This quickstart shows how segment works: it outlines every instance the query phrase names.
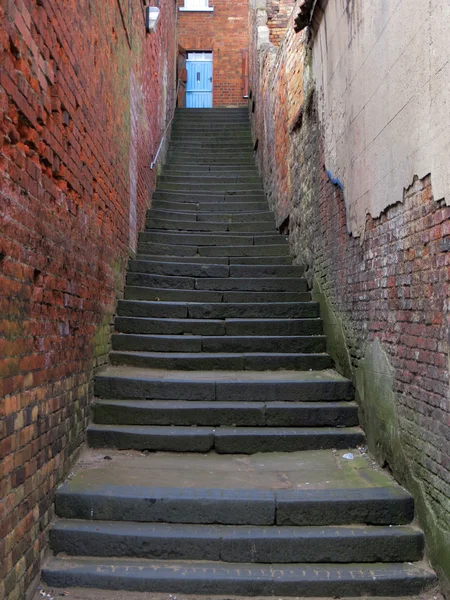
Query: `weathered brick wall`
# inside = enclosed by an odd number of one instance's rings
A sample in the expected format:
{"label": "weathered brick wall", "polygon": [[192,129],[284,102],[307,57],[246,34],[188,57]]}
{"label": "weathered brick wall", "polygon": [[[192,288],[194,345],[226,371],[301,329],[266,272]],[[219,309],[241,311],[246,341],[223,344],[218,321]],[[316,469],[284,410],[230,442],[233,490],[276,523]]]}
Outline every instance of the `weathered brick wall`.
{"label": "weathered brick wall", "polygon": [[[242,51],[248,48],[248,0],[209,0],[209,6],[215,9],[210,12],[178,12],[178,43],[189,51],[213,51],[213,106],[243,106],[246,101],[243,97],[243,88]],[[177,0],[178,6],[184,6],[184,0]]]}
{"label": "weathered brick wall", "polygon": [[279,45],[283,37],[291,15],[292,9],[295,4],[295,0],[267,0],[267,12],[268,20],[267,24],[270,31],[270,40],[275,46]]}
{"label": "weathered brick wall", "polygon": [[256,52],[257,34],[252,33],[250,85],[254,104],[252,123],[254,136],[258,141],[258,159],[267,193],[281,230],[288,235],[295,262],[305,264],[307,276],[321,307],[330,351],[340,371],[353,379],[360,408],[361,422],[365,429],[371,451],[414,494],[419,521],[426,533],[428,554],[439,573],[444,591],[450,591],[450,424],[448,355],[450,255],[445,248],[450,235],[450,208],[433,198],[432,174],[420,179],[416,177],[378,218],[367,217],[363,239],[352,237],[348,231],[344,193],[338,180],[332,181],[325,168],[323,135],[312,69],[312,50],[305,45],[305,33],[296,34],[289,26],[278,50],[266,44]]}
{"label": "weathered brick wall", "polygon": [[141,0],[79,0],[75,2],[28,0],[5,0],[0,3],[0,148],[0,459],[0,598],[24,599],[25,592],[39,572],[40,560],[46,545],[47,526],[53,515],[53,493],[70,467],[72,457],[83,441],[92,393],[92,370],[106,362],[115,300],[121,292],[128,251],[133,249],[157,176],[148,168],[157,148],[173,98],[174,79],[175,7],[172,2],[162,3],[162,18],[157,33],[146,36]]}

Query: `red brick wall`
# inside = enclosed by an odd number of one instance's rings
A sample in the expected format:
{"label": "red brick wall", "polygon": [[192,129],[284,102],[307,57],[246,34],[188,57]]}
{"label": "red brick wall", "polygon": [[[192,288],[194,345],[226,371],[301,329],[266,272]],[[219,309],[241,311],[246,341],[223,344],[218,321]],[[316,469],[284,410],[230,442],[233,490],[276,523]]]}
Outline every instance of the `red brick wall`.
{"label": "red brick wall", "polygon": [[167,111],[173,105],[175,25],[175,4],[162,2],[162,16],[157,33],[146,36],[141,0],[79,0],[75,2],[28,0],[1,0],[0,5],[0,146],[0,456],[1,460],[0,503],[0,598],[23,599],[27,588],[39,572],[40,560],[46,544],[46,529],[53,515],[53,491],[71,466],[71,458],[82,442],[89,414],[93,370],[106,362],[109,346],[110,326],[117,296],[121,291],[128,252],[134,245],[157,175],[148,168],[159,142]]}
{"label": "red brick wall", "polygon": [[[210,0],[209,5],[214,8],[214,12],[178,12],[178,43],[187,50],[213,51],[213,106],[241,106],[246,104],[243,94],[242,50],[248,48],[248,0]],[[184,0],[177,0],[179,6],[184,6]]]}
{"label": "red brick wall", "polygon": [[363,240],[348,234],[344,192],[325,170],[322,130],[332,123],[320,123],[312,69],[311,50],[304,45],[304,34],[295,34],[291,22],[279,47],[256,50],[256,30],[252,31],[250,83],[255,110],[252,117],[253,136],[258,140],[258,159],[268,197],[281,230],[288,235],[294,262],[305,265],[307,277],[322,308],[329,348],[339,370],[353,379],[360,408],[361,422],[367,434],[370,450],[414,494],[420,525],[425,529],[428,554],[439,573],[444,590],[450,591],[450,549],[446,533],[450,519],[450,476],[449,325],[448,307],[450,272],[450,206],[433,198],[433,174],[417,179],[376,220],[368,217]]}

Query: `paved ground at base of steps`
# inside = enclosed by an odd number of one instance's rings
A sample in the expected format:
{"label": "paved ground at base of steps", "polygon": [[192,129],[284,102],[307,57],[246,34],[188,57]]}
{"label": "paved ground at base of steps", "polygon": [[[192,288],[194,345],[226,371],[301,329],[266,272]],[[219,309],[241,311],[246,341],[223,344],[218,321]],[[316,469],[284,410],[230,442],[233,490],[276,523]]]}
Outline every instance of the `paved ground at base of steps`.
{"label": "paved ground at base of steps", "polygon": [[[161,594],[104,590],[80,588],[71,588],[66,590],[53,588],[49,588],[41,584],[31,600],[58,600],[65,598],[68,600],[249,600],[248,596],[244,598],[235,596],[215,596],[205,595],[205,596],[177,594],[169,594],[165,593]],[[418,596],[398,597],[393,598],[389,597],[372,597],[364,596],[357,599],[341,598],[338,600],[445,600],[438,590],[432,590]],[[280,596],[273,597],[252,597],[251,600],[305,600],[300,597],[290,597],[286,599]],[[314,598],[314,600],[330,600],[330,598]]]}

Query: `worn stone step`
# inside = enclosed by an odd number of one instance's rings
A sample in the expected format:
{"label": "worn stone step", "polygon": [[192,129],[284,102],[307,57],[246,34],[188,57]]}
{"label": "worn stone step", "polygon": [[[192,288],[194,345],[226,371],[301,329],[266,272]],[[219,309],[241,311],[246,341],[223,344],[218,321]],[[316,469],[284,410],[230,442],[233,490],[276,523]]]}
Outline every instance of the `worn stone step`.
{"label": "worn stone step", "polygon": [[96,397],[111,398],[212,401],[263,401],[267,402],[284,401],[326,401],[353,400],[353,384],[332,370],[316,371],[249,371],[230,373],[203,371],[192,372],[187,371],[141,368],[126,366],[111,366],[106,368],[95,377],[94,384]]}
{"label": "worn stone step", "polygon": [[227,152],[253,152],[253,144],[248,136],[243,137],[240,135],[231,136],[230,134],[219,138],[211,136],[184,137],[171,140],[170,148],[171,152],[186,151],[192,152],[195,156],[199,152],[206,150],[217,150],[224,153]]}
{"label": "worn stone step", "polygon": [[236,149],[232,148],[226,149],[220,149],[220,147],[213,149],[204,148],[195,152],[191,149],[185,148],[179,148],[169,149],[168,156],[168,162],[180,162],[196,160],[199,163],[210,164],[216,162],[227,162],[230,164],[238,163],[244,160],[251,164],[254,163],[254,156],[252,148],[249,146],[248,148]]}
{"label": "worn stone step", "polygon": [[216,163],[211,165],[203,164],[198,164],[193,160],[189,163],[181,164],[174,162],[166,163],[163,168],[163,172],[169,171],[174,172],[182,172],[184,171],[188,173],[209,173],[207,172],[216,173],[224,172],[226,173],[230,172],[234,173],[239,172],[247,172],[254,173],[257,169],[254,161],[250,164],[246,163],[238,164],[239,163],[231,164],[224,164]]}
{"label": "worn stone step", "polygon": [[255,221],[247,223],[243,222],[234,223],[223,221],[189,221],[170,219],[161,219],[151,216],[146,218],[146,228],[150,230],[161,230],[187,232],[235,232],[251,233],[255,232],[260,233],[275,233],[275,228],[274,223],[266,221]]}
{"label": "worn stone step", "polygon": [[156,243],[176,245],[209,246],[234,246],[238,247],[242,246],[279,245],[284,245],[287,252],[287,243],[286,238],[276,233],[259,233],[240,234],[230,233],[203,233],[199,232],[189,233],[171,232],[141,231],[139,234],[139,242],[146,243]]}
{"label": "worn stone step", "polygon": [[281,264],[292,265],[292,258],[289,254],[284,256],[266,257],[236,257],[232,256],[228,257],[229,263],[231,265],[279,265]]}
{"label": "worn stone step", "polygon": [[189,264],[209,264],[232,265],[246,265],[269,266],[280,265],[278,266],[292,265],[292,259],[289,255],[281,256],[255,257],[225,257],[183,256],[177,256],[137,253],[135,259],[143,261],[151,261],[169,263],[177,263],[181,262]]}
{"label": "worn stone step", "polygon": [[162,275],[180,277],[230,277],[230,266],[227,264],[214,264],[213,259],[209,259],[209,263],[195,263],[183,262],[184,258],[179,257],[179,262],[164,262],[165,256],[153,261],[140,259],[130,260],[128,266],[128,272],[143,273],[148,273],[156,275]]}
{"label": "worn stone step", "polygon": [[245,353],[249,352],[285,354],[294,353],[322,353],[326,351],[326,338],[322,335],[292,336],[223,336],[169,335],[135,335],[122,333],[113,335],[112,340],[113,350],[132,352],[173,352],[180,353],[184,352],[193,353],[207,352],[212,353]]}
{"label": "worn stone step", "polygon": [[173,190],[166,190],[159,188],[154,191],[153,196],[154,201],[161,200],[189,204],[194,204],[200,207],[205,207],[204,210],[208,210],[208,206],[213,206],[213,209],[220,204],[224,204],[229,205],[231,210],[235,209],[242,203],[252,203],[256,202],[260,204],[262,209],[267,211],[269,209],[266,197],[263,192],[258,191],[228,192],[216,192],[205,190],[197,190],[193,192],[188,190],[174,192]]}
{"label": "worn stone step", "polygon": [[[76,519],[148,522],[283,526],[372,525],[400,525],[410,523],[414,515],[414,505],[412,497],[383,472],[378,472],[371,467],[369,457],[356,456],[354,462],[342,459],[351,449],[308,451],[292,453],[250,455],[244,461],[240,456],[209,454],[192,456],[188,454],[153,454],[149,457],[136,455],[125,455],[112,449],[107,453],[111,460],[103,461],[104,452],[91,450],[92,460],[57,489],[55,500],[56,513],[60,517]],[[160,481],[159,487],[149,484]]]}
{"label": "worn stone step", "polygon": [[[126,278],[127,285],[143,287],[162,288],[185,290],[239,291],[252,291],[259,292],[274,291],[287,292],[291,291],[296,292],[305,292],[307,289],[306,280],[300,278],[288,277],[283,278],[271,277],[252,278],[236,277],[228,277],[222,278],[211,276],[209,277],[205,276],[196,278],[192,277],[179,277],[129,271]],[[217,265],[216,268],[223,267],[225,265]]]}
{"label": "worn stone step", "polygon": [[189,256],[183,256],[177,255],[171,256],[166,254],[162,255],[141,253],[136,254],[135,260],[150,261],[169,263],[177,263],[181,262],[189,264],[202,264],[239,265],[272,266],[292,266],[292,259],[289,255],[281,256],[251,257],[229,257],[225,256],[221,257]]}
{"label": "worn stone step", "polygon": [[311,300],[311,294],[307,292],[247,292],[196,290],[180,290],[132,286],[126,286],[124,293],[126,299],[149,301],[173,301],[221,303],[284,302],[307,302]]}
{"label": "worn stone step", "polygon": [[122,450],[137,450],[179,452],[206,452],[214,450],[220,454],[253,454],[261,452],[294,452],[304,450],[317,450],[331,448],[341,449],[354,448],[366,440],[360,428],[311,428],[241,427],[235,428],[223,427],[143,426],[90,424],[87,429],[87,437],[89,445],[94,448],[114,448]]}
{"label": "worn stone step", "polygon": [[100,521],[58,520],[50,530],[50,544],[53,552],[76,556],[131,557],[165,560],[169,559],[222,561],[227,562],[270,563],[345,563],[358,560],[364,562],[394,562],[417,561],[422,559],[424,541],[422,532],[409,526],[385,527],[381,526],[357,527],[276,527],[204,525]]}
{"label": "worn stone step", "polygon": [[184,352],[195,353],[201,352],[244,353],[249,352],[287,354],[299,352],[304,353],[323,353],[326,349],[326,338],[322,335],[288,336],[231,336],[226,335],[213,336],[203,335],[137,335],[120,333],[112,336],[112,349],[128,352],[173,352],[180,353]]}
{"label": "worn stone step", "polygon": [[135,259],[138,261],[144,261],[168,263],[180,263],[180,262],[193,265],[209,265],[213,264],[229,266],[231,260],[227,257],[217,257],[213,259],[209,257],[195,256],[180,256],[158,255],[157,254],[153,255],[137,253]]}
{"label": "worn stone step", "polygon": [[191,245],[144,242],[138,242],[138,254],[150,254],[174,256],[185,257],[195,256],[200,257],[237,257],[241,258],[248,257],[254,257],[260,259],[264,263],[263,257],[270,256],[275,257],[280,256],[284,257],[288,255],[288,248],[284,243],[279,244],[236,246],[195,246]]}
{"label": "worn stone step", "polygon": [[169,318],[148,318],[124,316],[117,316],[115,323],[116,332],[131,334],[190,335],[207,336],[314,336],[322,334],[322,320],[313,318],[272,318],[252,319],[238,318],[216,319],[205,319],[187,318],[183,319]]}
{"label": "worn stone step", "polygon": [[355,402],[317,402],[313,403],[303,402],[296,403],[270,402],[221,402],[169,401],[96,399],[93,407],[95,423],[130,425],[166,425],[243,426],[262,427],[266,426],[277,427],[353,427],[358,425],[358,410]]}
{"label": "worn stone step", "polygon": [[214,259],[210,258],[210,263],[200,264],[194,264],[187,262],[171,262],[165,262],[163,257],[159,260],[146,260],[138,259],[130,260],[128,267],[129,272],[144,273],[148,273],[156,275],[167,275],[179,277],[205,277],[222,278],[226,277],[245,278],[276,277],[283,278],[302,277],[304,272],[304,267],[297,265],[236,265],[214,264]]}
{"label": "worn stone step", "polygon": [[239,203],[243,201],[251,202],[252,201],[260,201],[267,211],[268,205],[264,192],[251,190],[214,191],[206,189],[193,191],[187,190],[179,190],[175,192],[172,190],[166,190],[159,186],[153,193],[153,198],[158,199],[170,199],[182,202],[193,202],[197,203],[206,202],[230,202]]}
{"label": "worn stone step", "polygon": [[219,165],[210,167],[200,165],[197,167],[193,164],[189,166],[182,166],[169,163],[163,166],[162,176],[179,176],[196,177],[200,176],[234,178],[237,177],[255,177],[259,176],[256,166],[248,165],[229,165],[221,166]]}
{"label": "worn stone step", "polygon": [[344,565],[298,564],[281,565],[275,569],[269,564],[254,565],[242,563],[161,561],[153,561],[142,559],[114,559],[113,564],[105,559],[92,557],[82,558],[71,558],[53,557],[46,562],[42,572],[43,581],[48,585],[66,588],[71,586],[88,587],[145,592],[156,592],[194,594],[235,594],[243,596],[265,596],[273,594],[298,597],[299,588],[303,597],[326,596],[334,597],[359,596],[417,595],[436,582],[434,574],[420,565],[391,563],[352,563]]}
{"label": "worn stone step", "polygon": [[204,351],[198,353],[180,352],[160,352],[116,351],[110,352],[110,362],[114,365],[126,365],[143,368],[176,369],[191,371],[201,370],[226,371],[257,371],[294,369],[305,370],[319,370],[332,368],[333,362],[329,355],[321,353],[275,353],[251,351],[247,353],[233,352],[222,351],[209,353]]}
{"label": "worn stone step", "polygon": [[237,318],[246,319],[279,318],[290,319],[294,318],[313,319],[318,320],[310,331],[314,331],[314,335],[322,334],[322,321],[319,317],[319,304],[314,302],[298,302],[294,303],[282,302],[264,302],[243,304],[225,303],[215,303],[175,302],[118,300],[117,315],[123,317],[168,318],[184,319],[188,318],[199,319],[226,319]]}
{"label": "worn stone step", "polygon": [[241,138],[248,140],[249,143],[253,145],[252,136],[247,124],[245,123],[225,123],[206,128],[193,124],[189,126],[186,124],[174,124],[172,128],[170,142],[175,145],[178,141],[193,140],[193,141],[206,139],[223,140]]}
{"label": "worn stone step", "polygon": [[229,183],[225,182],[219,183],[220,182],[215,183],[207,181],[200,182],[200,181],[169,182],[166,180],[158,184],[157,190],[162,191],[185,192],[192,191],[196,193],[207,193],[205,192],[233,194],[234,193],[238,194],[245,193],[243,194],[262,192],[262,182],[243,182]]}
{"label": "worn stone step", "polygon": [[188,211],[172,211],[152,209],[147,213],[147,219],[159,219],[169,221],[199,222],[200,223],[206,222],[227,223],[233,223],[237,224],[258,222],[260,223],[264,222],[272,224],[275,230],[275,223],[273,214],[269,210],[249,212],[223,213]]}
{"label": "worn stone step", "polygon": [[236,159],[232,156],[219,158],[213,158],[210,156],[207,158],[203,158],[199,161],[199,157],[194,157],[191,155],[184,155],[181,157],[172,157],[169,164],[174,167],[188,168],[192,166],[196,168],[214,169],[217,167],[222,167],[227,169],[232,168],[256,168],[254,155],[250,155],[243,158]]}
{"label": "worn stone step", "polygon": [[162,200],[156,199],[152,206],[157,210],[161,210],[179,212],[192,212],[193,214],[205,212],[212,213],[219,215],[221,214],[226,215],[230,213],[245,213],[258,211],[263,212],[267,211],[267,203],[261,200],[247,201],[243,198],[236,200],[231,196],[229,196],[230,201],[224,201],[198,202],[198,197],[185,202],[184,199],[170,200]]}

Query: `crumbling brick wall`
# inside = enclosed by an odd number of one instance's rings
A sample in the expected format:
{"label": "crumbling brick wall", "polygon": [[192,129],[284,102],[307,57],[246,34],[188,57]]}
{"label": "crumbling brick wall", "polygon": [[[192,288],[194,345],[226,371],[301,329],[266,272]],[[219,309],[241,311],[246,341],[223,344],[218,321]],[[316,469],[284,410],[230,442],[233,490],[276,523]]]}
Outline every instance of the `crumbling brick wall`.
{"label": "crumbling brick wall", "polygon": [[325,169],[323,131],[314,84],[312,51],[306,42],[308,33],[295,33],[292,21],[278,49],[266,44],[257,51],[257,32],[252,28],[250,88],[252,95],[252,130],[258,150],[257,157],[267,194],[281,231],[288,235],[294,262],[303,264],[315,297],[321,304],[329,350],[339,370],[353,379],[360,408],[361,422],[366,432],[371,452],[414,494],[419,521],[426,534],[428,553],[441,578],[443,589],[449,592],[450,454],[449,358],[448,353],[449,319],[448,314],[450,247],[450,206],[433,198],[432,175],[413,179],[408,187],[376,218],[367,216],[363,238],[349,235],[343,185]]}
{"label": "crumbling brick wall", "polygon": [[279,45],[283,37],[290,19],[293,7],[295,4],[295,0],[267,0],[267,11],[268,19],[267,24],[270,31],[270,40],[275,46]]}
{"label": "crumbling brick wall", "polygon": [[[243,97],[244,88],[243,65],[243,50],[248,50],[248,0],[209,0],[209,4],[214,10],[210,12],[190,11],[178,13],[178,43],[188,51],[211,51],[213,55],[213,106],[244,106],[246,101]],[[177,0],[178,7],[184,7],[184,0]]]}
{"label": "crumbling brick wall", "polygon": [[2,461],[0,488],[0,598],[24,599],[25,592],[38,574],[49,522],[53,515],[53,492],[70,467],[72,457],[83,441],[92,395],[92,372],[107,361],[112,316],[123,285],[124,268],[129,251],[135,249],[137,229],[141,228],[155,182],[155,172],[147,168],[155,154],[174,99],[175,5],[162,2],[160,23],[155,34],[146,35],[143,4],[138,0],[117,0],[105,3],[98,0],[61,1],[7,0],[0,2],[0,145],[0,457]]}

